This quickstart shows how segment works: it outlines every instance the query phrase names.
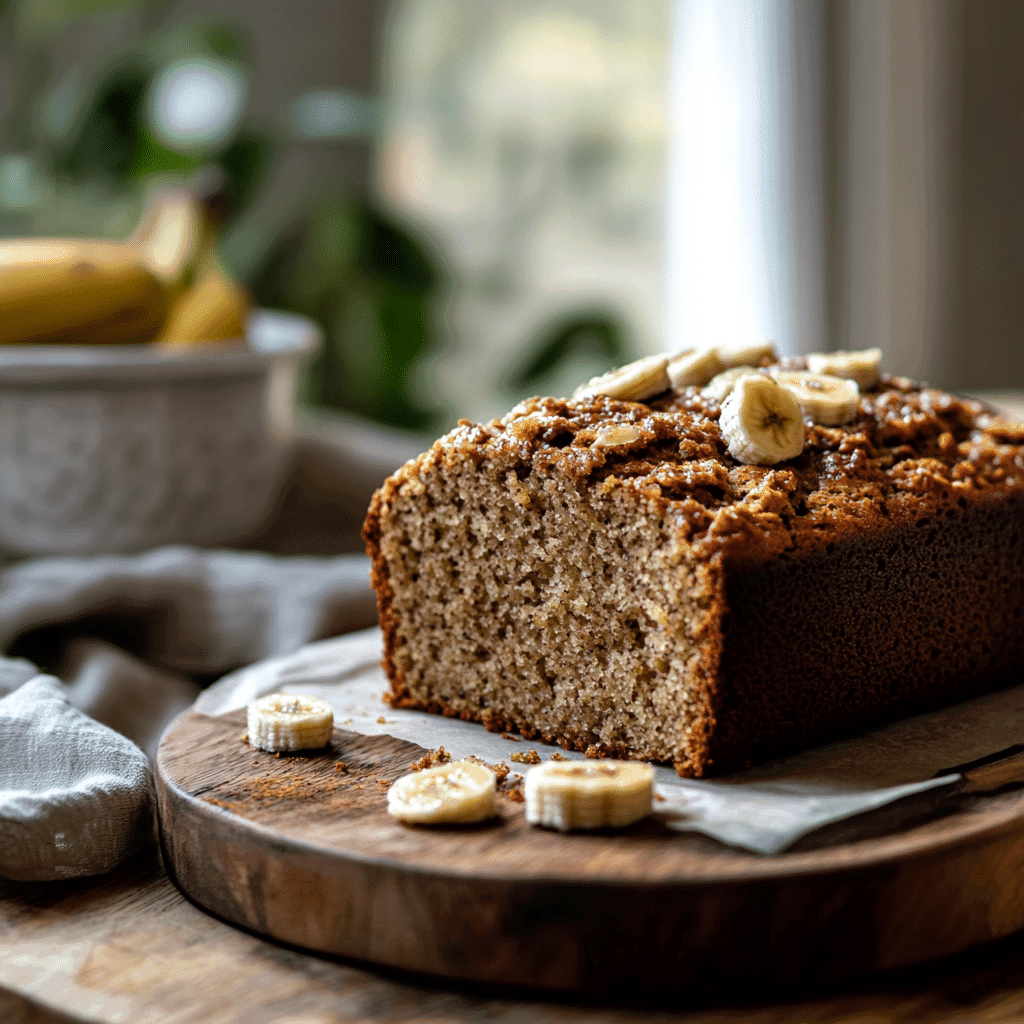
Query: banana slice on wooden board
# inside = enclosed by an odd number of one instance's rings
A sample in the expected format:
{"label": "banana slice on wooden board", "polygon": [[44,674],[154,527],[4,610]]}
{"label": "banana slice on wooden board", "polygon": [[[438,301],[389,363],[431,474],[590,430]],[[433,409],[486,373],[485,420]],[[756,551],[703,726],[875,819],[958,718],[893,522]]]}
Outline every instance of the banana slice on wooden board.
{"label": "banana slice on wooden board", "polygon": [[638,821],[650,814],[652,808],[654,772],[650,765],[632,761],[582,761],[548,762],[530,769],[525,778],[525,814],[527,822],[564,831],[608,827],[625,827]]}
{"label": "banana slice on wooden board", "polygon": [[772,374],[775,380],[794,395],[805,415],[815,423],[826,426],[836,426],[852,421],[859,412],[860,392],[855,380],[818,373],[794,371],[785,371]]}
{"label": "banana slice on wooden board", "polygon": [[580,386],[573,394],[573,400],[601,395],[614,399],[626,401],[642,401],[670,388],[670,382],[666,371],[668,356],[649,356],[619,367]]}
{"label": "banana slice on wooden board", "polygon": [[722,404],[719,426],[729,452],[737,461],[747,464],[772,465],[798,456],[804,448],[805,430],[801,408],[793,394],[770,377],[761,373],[740,377]]}
{"label": "banana slice on wooden board", "polygon": [[485,820],[497,814],[496,795],[496,774],[487,767],[474,762],[458,761],[402,776],[388,789],[388,812],[403,821],[414,824],[469,823]]}
{"label": "banana slice on wooden board", "polygon": [[248,705],[248,741],[253,746],[266,751],[276,752],[315,749],[325,746],[331,738],[333,727],[333,712],[329,705],[315,698],[285,694],[270,694]]}
{"label": "banana slice on wooden board", "polygon": [[807,365],[810,372],[852,379],[857,382],[861,390],[867,390],[875,386],[880,378],[880,365],[882,350],[878,347],[856,351],[839,351],[828,353],[812,353],[807,356]]}

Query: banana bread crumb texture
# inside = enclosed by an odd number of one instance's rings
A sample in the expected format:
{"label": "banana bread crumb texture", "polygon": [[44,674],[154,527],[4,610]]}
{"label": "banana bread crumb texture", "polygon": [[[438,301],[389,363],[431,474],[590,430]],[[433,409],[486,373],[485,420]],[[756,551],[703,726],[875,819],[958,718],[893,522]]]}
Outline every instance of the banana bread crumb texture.
{"label": "banana bread crumb texture", "polygon": [[[696,387],[667,391],[642,403],[582,395],[577,401],[534,397],[488,425],[464,422],[391,477],[374,496],[363,533],[373,562],[393,704],[456,716],[590,753],[672,763],[680,774],[701,777],[990,685],[1024,663],[1024,428],[982,406],[896,377],[885,377],[861,398],[857,418],[840,427],[808,425],[803,454],[775,466],[742,465],[729,455],[719,429],[720,403]],[[804,369],[802,360],[787,360],[784,369]]]}

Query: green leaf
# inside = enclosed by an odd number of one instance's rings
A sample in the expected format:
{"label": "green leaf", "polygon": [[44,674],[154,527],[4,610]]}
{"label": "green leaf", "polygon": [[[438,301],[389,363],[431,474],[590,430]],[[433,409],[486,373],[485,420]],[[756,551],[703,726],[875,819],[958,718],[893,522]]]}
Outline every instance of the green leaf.
{"label": "green leaf", "polygon": [[142,132],[142,109],[152,70],[148,64],[138,59],[128,59],[115,65],[98,82],[91,97],[83,106],[78,120],[63,142],[55,146],[51,154],[53,169],[58,176],[79,180],[112,179],[122,183],[129,175],[135,162]]}
{"label": "green leaf", "polygon": [[202,162],[197,156],[178,153],[161,144],[144,128],[140,135],[129,174],[133,178],[143,178],[151,174],[177,172],[185,175],[198,169]]}
{"label": "green leaf", "polygon": [[596,352],[607,358],[609,368],[623,362],[630,353],[625,330],[619,318],[609,310],[593,309],[568,314],[553,322],[529,347],[523,359],[506,376],[505,386],[516,392],[529,391],[561,363],[572,355],[584,351]]}
{"label": "green leaf", "polygon": [[276,147],[268,134],[244,128],[236,136],[231,144],[218,158],[218,162],[226,173],[229,210],[227,216],[231,219],[247,206],[252,199],[257,188],[263,181]]}
{"label": "green leaf", "polygon": [[401,225],[385,216],[381,211],[369,206],[361,210],[363,219],[361,243],[359,253],[359,263],[368,274],[376,278],[387,279],[414,289],[425,290],[432,288],[437,282],[434,258]]}
{"label": "green leaf", "polygon": [[439,276],[428,250],[382,212],[356,198],[341,197],[316,205],[280,240],[249,282],[258,302],[301,312],[318,320],[325,332],[324,350],[309,368],[304,395],[315,405],[347,410],[398,426],[420,429],[433,425],[434,414],[421,408],[410,394],[409,377],[413,365],[434,342],[432,314],[433,287]]}

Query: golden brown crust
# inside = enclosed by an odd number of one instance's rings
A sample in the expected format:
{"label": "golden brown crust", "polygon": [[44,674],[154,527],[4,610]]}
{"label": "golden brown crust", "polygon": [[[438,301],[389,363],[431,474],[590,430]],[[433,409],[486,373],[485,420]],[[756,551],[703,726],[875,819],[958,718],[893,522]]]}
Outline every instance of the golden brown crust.
{"label": "golden brown crust", "polygon": [[[1015,462],[1024,444],[1024,426],[995,416],[983,403],[958,398],[902,378],[884,377],[878,388],[862,396],[859,418],[841,427],[808,426],[805,450],[798,458],[776,466],[740,465],[729,455],[718,428],[719,404],[692,386],[680,394],[668,392],[643,404],[595,397],[575,401],[537,397],[522,402],[507,415],[486,425],[464,421],[419,457],[403,466],[381,489],[385,502],[408,480],[461,459],[506,459],[529,472],[561,472],[588,481],[591,486],[618,487],[665,502],[696,551],[709,559],[721,550],[733,562],[771,561],[781,553],[817,549],[848,536],[890,529],[895,520],[912,521],[933,511],[936,503],[951,499],[972,502],[983,490],[1024,490],[1024,472]],[[611,424],[630,424],[637,429],[637,441],[607,450],[596,443],[600,429]]]}

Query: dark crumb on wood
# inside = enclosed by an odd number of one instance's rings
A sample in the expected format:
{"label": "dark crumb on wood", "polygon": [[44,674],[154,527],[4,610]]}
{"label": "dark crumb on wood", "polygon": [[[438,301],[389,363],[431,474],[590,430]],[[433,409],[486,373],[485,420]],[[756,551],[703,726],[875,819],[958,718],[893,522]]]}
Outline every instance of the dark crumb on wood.
{"label": "dark crumb on wood", "polygon": [[385,788],[389,788],[391,784],[388,780],[379,779],[376,783],[378,787]]}
{"label": "dark crumb on wood", "polygon": [[550,760],[555,761],[565,761],[570,760],[556,751],[553,755],[552,753]]}
{"label": "dark crumb on wood", "polygon": [[273,755],[275,759],[280,759],[281,757],[281,752],[277,752]]}
{"label": "dark crumb on wood", "polygon": [[240,742],[247,743],[249,738],[247,732],[242,734],[240,738]]}
{"label": "dark crumb on wood", "polygon": [[316,779],[292,771],[288,771],[282,774],[262,775],[250,780],[246,788],[248,797],[259,802],[270,800],[288,799],[309,800],[318,800],[323,798],[323,789]]}
{"label": "dark crumb on wood", "polygon": [[503,739],[510,740],[516,742],[520,742],[520,737],[514,735],[508,732],[504,732],[500,735]]}
{"label": "dark crumb on wood", "polygon": [[339,761],[335,763],[334,771],[344,773],[348,771],[348,764],[342,761]]}
{"label": "dark crumb on wood", "polygon": [[442,745],[436,749],[428,751],[426,755],[411,765],[409,770],[414,772],[423,770],[450,762],[451,756]]}
{"label": "dark crumb on wood", "polygon": [[541,763],[541,758],[535,749],[531,749],[523,753],[515,752],[510,755],[510,759],[514,762],[533,765]]}

